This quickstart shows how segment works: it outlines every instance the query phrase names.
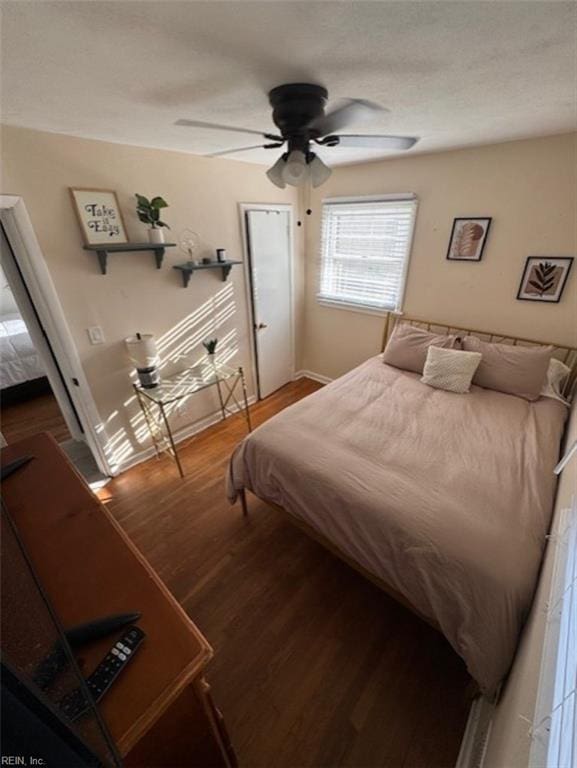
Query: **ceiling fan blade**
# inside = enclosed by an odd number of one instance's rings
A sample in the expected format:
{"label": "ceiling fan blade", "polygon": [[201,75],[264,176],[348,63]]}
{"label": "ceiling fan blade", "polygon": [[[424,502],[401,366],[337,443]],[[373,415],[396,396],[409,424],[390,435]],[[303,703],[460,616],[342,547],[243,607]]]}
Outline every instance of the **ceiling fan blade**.
{"label": "ceiling fan blade", "polygon": [[275,135],[260,131],[229,126],[207,122],[184,119],[179,119],[173,125],[180,126],[189,127],[206,128],[214,130],[219,130],[238,133],[252,134],[264,138],[282,141],[282,137],[278,137]]}
{"label": "ceiling fan blade", "polygon": [[256,149],[265,148],[269,148],[269,145],[258,144],[260,145],[255,145],[214,152],[206,154],[205,156],[210,157],[215,157],[223,155],[232,154]]}
{"label": "ceiling fan blade", "polygon": [[413,137],[382,135],[338,135],[339,142],[336,146],[344,147],[370,149],[399,150],[405,150],[409,149],[417,143],[419,139],[418,137]]}
{"label": "ceiling fan blade", "polygon": [[319,118],[311,123],[309,127],[319,132],[320,136],[328,135],[336,132],[348,125],[354,122],[373,117],[380,112],[387,111],[382,107],[370,101],[351,99],[347,103],[324,116]]}

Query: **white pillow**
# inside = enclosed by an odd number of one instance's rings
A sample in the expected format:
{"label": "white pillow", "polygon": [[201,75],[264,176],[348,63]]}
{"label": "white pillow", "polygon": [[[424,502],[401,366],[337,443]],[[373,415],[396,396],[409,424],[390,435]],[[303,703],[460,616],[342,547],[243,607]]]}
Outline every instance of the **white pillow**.
{"label": "white pillow", "polygon": [[478,352],[464,351],[429,346],[421,382],[433,387],[457,393],[469,393],[472,379],[482,358],[482,354]]}
{"label": "white pillow", "polygon": [[563,388],[571,371],[569,367],[556,358],[551,358],[548,369],[545,383],[541,392],[541,397],[549,397],[558,400],[567,405],[569,405],[568,401],[562,396]]}

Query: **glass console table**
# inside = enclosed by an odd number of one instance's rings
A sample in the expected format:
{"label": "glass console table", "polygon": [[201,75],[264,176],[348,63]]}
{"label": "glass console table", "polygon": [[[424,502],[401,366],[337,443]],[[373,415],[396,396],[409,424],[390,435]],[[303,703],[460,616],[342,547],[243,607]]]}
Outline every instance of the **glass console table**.
{"label": "glass console table", "polygon": [[[148,428],[157,456],[165,452],[176,462],[180,476],[185,477],[169,422],[170,406],[213,385],[217,391],[223,420],[229,415],[242,411],[246,420],[248,431],[252,430],[243,366],[234,367],[224,364],[207,362],[188,369],[169,378],[165,378],[155,388],[144,388],[138,384],[132,384]],[[232,405],[236,406],[236,411],[232,410]],[[236,391],[239,384],[241,391]]]}

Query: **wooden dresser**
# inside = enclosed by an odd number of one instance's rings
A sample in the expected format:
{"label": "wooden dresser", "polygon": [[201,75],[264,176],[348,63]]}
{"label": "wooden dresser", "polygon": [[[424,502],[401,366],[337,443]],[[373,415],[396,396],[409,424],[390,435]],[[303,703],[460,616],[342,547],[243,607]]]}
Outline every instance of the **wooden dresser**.
{"label": "wooden dresser", "polygon": [[[134,611],[143,613],[138,625],[146,632],[146,640],[134,660],[98,705],[127,767],[168,768],[191,766],[232,768],[237,763],[221,716],[212,701],[203,671],[212,655],[211,647],[123,531],[78,475],[54,440],[48,434],[41,434],[1,449],[3,465],[26,454],[36,458],[4,482],[3,497],[41,581],[64,627],[68,627],[111,614]],[[115,641],[113,635],[84,648],[78,661],[87,676]]]}

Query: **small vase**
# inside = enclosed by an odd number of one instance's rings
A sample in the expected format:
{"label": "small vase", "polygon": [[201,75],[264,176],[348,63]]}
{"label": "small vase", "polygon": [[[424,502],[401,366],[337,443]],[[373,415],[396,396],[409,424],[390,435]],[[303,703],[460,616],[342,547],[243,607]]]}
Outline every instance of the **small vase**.
{"label": "small vase", "polygon": [[148,229],[148,236],[150,244],[162,244],[165,242],[164,237],[164,233],[162,228],[155,228],[157,227]]}

